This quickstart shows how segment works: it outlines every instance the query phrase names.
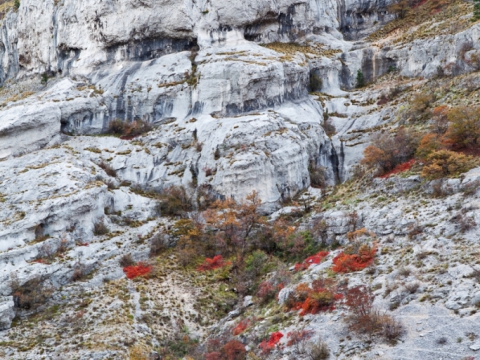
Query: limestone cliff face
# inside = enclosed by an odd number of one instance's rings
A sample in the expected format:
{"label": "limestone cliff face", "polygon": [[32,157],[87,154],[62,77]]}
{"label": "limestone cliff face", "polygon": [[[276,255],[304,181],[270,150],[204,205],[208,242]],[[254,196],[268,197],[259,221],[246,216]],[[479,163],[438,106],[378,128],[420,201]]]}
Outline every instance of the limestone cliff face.
{"label": "limestone cliff face", "polygon": [[[70,283],[78,259],[90,270],[99,269],[88,286],[100,287],[104,275],[111,279],[123,277],[117,258],[128,252],[140,260],[147,257],[148,247],[141,241],[154,233],[159,225],[154,202],[141,191],[182,184],[192,197],[200,198],[206,193],[217,198],[243,199],[255,189],[259,194],[267,214],[276,211],[282,202],[311,187],[309,166],[323,166],[328,184],[338,184],[350,178],[353,167],[358,164],[374,130],[391,128],[405,122],[398,110],[408,105],[408,98],[383,100],[393,92],[421,89],[428,80],[440,76],[466,75],[480,69],[480,24],[470,22],[465,11],[456,19],[463,27],[448,33],[448,18],[425,29],[419,26],[404,31],[392,28],[382,37],[367,37],[396,18],[386,10],[393,0],[104,0],[22,0],[19,8],[7,12],[0,27],[0,165],[0,330],[8,328],[15,314],[10,277],[15,272],[22,284],[37,275],[45,276],[55,289]],[[333,237],[346,238],[348,211],[358,210],[363,224],[380,235],[404,236],[406,227],[415,225],[418,220],[407,207],[423,209],[421,219],[426,230],[434,223],[444,223],[445,232],[430,231],[426,249],[437,248],[437,239],[445,235],[440,247],[456,232],[455,227],[437,213],[462,203],[460,191],[480,179],[476,168],[465,178],[446,181],[443,187],[455,189],[449,199],[425,205],[424,200],[404,198],[402,205],[374,200],[367,194],[357,203],[342,203],[341,210],[333,209],[322,214]],[[102,135],[115,118],[128,123],[142,118],[155,129],[131,141]],[[446,291],[452,310],[478,304],[478,286],[469,278],[463,298],[454,289],[464,282],[464,272],[458,272]],[[68,257],[48,266],[34,262],[47,245],[57,250],[63,240],[68,246]],[[388,197],[393,191],[406,192],[421,186],[419,177],[411,177],[388,187],[379,182],[376,189]],[[113,232],[108,236],[94,235],[93,228],[98,221],[105,222]],[[371,86],[354,92],[359,69]],[[465,209],[478,221],[478,196]],[[383,260],[384,270],[398,265],[395,257]],[[324,132],[326,119],[336,127],[336,134]],[[392,358],[407,356],[403,350],[388,350]],[[106,162],[117,174],[112,178],[104,170]],[[413,336],[403,348],[415,347],[417,338]],[[334,334],[332,340],[341,351],[340,335]],[[394,240],[395,249],[403,250],[402,240]],[[395,85],[388,82],[393,72],[397,76]],[[12,352],[12,358],[22,359],[23,353]],[[416,243],[414,253],[426,250]],[[388,285],[387,274],[378,281]],[[39,233],[47,239],[36,243]],[[421,351],[407,355],[417,359]],[[76,294],[83,285],[70,291]]]}

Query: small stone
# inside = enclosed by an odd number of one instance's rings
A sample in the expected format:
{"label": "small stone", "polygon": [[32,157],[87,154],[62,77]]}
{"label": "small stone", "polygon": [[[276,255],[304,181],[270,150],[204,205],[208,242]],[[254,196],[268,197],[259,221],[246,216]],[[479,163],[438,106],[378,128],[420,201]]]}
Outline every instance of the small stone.
{"label": "small stone", "polygon": [[478,343],[473,344],[469,347],[471,350],[476,351],[480,350],[480,342],[476,342]]}

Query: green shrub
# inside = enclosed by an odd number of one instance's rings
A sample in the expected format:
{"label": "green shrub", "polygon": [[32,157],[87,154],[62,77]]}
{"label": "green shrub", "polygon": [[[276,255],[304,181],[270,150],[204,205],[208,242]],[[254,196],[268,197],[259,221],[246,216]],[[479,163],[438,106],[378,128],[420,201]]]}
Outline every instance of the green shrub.
{"label": "green shrub", "polygon": [[363,72],[359,69],[357,73],[356,82],[356,88],[361,88],[365,86],[366,85],[364,76]]}
{"label": "green shrub", "polygon": [[314,72],[313,71],[310,75],[309,87],[311,92],[319,91],[322,89],[323,83],[322,79],[319,76],[319,75]]}

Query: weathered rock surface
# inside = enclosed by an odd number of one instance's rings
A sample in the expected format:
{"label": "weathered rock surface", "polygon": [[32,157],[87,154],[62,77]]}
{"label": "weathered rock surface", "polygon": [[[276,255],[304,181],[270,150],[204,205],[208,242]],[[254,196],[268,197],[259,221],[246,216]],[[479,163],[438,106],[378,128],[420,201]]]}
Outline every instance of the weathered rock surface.
{"label": "weathered rock surface", "polygon": [[[0,80],[2,84],[0,118],[0,296],[0,344],[0,358],[41,358],[40,348],[17,351],[7,331],[14,317],[28,314],[14,306],[10,281],[14,273],[22,284],[39,275],[45,277],[56,291],[50,305],[67,305],[70,298],[79,303],[48,326],[48,346],[55,348],[55,327],[74,327],[88,320],[97,324],[90,337],[113,343],[116,349],[79,350],[73,347],[52,350],[53,355],[73,354],[81,359],[123,357],[132,337],[150,337],[156,330],[165,335],[180,320],[199,337],[213,323],[200,321],[198,294],[191,292],[199,281],[168,272],[145,299],[140,294],[144,289],[126,280],[117,260],[129,252],[136,261],[148,258],[148,242],[163,224],[168,230],[171,220],[156,218],[155,202],[141,191],[176,185],[185,186],[192,197],[201,189],[218,198],[242,199],[256,189],[268,214],[311,185],[310,172],[312,163],[324,167],[327,184],[339,183],[349,179],[373,133],[408,122],[398,110],[408,104],[408,97],[400,93],[419,90],[430,79],[443,75],[454,76],[479,70],[475,60],[480,48],[478,23],[452,34],[442,33],[405,42],[390,37],[370,43],[364,38],[395,17],[386,11],[392,0],[248,0],[243,2],[150,0],[90,1],[22,1],[19,10],[7,12],[0,27]],[[310,316],[308,327],[327,342],[336,358],[459,358],[478,350],[476,308],[480,301],[473,250],[478,240],[478,228],[465,230],[453,219],[461,215],[480,225],[478,193],[462,196],[462,191],[479,182],[479,167],[459,178],[427,183],[418,175],[374,180],[370,187],[347,190],[338,201],[312,217],[326,221],[326,242],[346,244],[348,232],[363,226],[377,234],[381,251],[375,276],[363,272],[346,276],[350,286],[369,282],[376,287],[376,302],[384,311],[398,304],[397,314],[407,327],[407,334],[397,346],[374,344],[369,348],[356,339],[345,341],[345,330],[338,325],[344,311],[340,309],[326,315]],[[102,135],[114,119],[130,122],[141,119],[152,124],[155,129],[130,141]],[[309,269],[301,279],[311,281],[327,272],[335,252],[324,262]],[[434,350],[438,338],[453,333],[471,334],[463,343],[450,341],[445,348]],[[65,253],[48,264],[37,262],[45,252],[53,252],[66,245]],[[247,308],[256,308],[250,297],[219,326],[225,326]],[[82,307],[82,294],[92,292],[95,310],[86,316]],[[354,91],[360,69],[368,82],[379,82]],[[299,356],[286,347],[272,355],[275,359]],[[162,324],[152,324],[144,307],[154,308]],[[71,284],[77,269],[91,276],[83,282]],[[109,235],[94,235],[95,223],[105,223]],[[327,118],[337,130],[328,136],[323,129]],[[418,291],[409,294],[406,284],[419,282]],[[284,288],[278,296],[281,305],[292,288]],[[108,164],[117,174],[111,177],[99,166]],[[393,88],[401,94],[381,105],[380,100],[390,97]],[[446,194],[444,198],[429,198],[439,188]],[[400,275],[399,264],[410,268],[409,276]],[[323,192],[309,190],[321,204]],[[291,214],[294,206],[274,214]],[[232,291],[219,288],[222,297]],[[281,330],[291,331],[300,325],[296,324]]]}

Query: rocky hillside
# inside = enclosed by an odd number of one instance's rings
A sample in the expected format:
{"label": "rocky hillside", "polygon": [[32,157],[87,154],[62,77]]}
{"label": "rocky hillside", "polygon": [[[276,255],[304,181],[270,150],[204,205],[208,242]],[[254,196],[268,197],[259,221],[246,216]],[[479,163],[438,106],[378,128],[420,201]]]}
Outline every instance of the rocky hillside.
{"label": "rocky hillside", "polygon": [[480,349],[480,328],[477,312],[480,302],[479,230],[480,138],[480,18],[471,2],[460,0],[264,0],[226,1],[120,0],[116,1],[19,0],[0,2],[0,359],[196,359],[216,360],[275,359],[475,359]]}

